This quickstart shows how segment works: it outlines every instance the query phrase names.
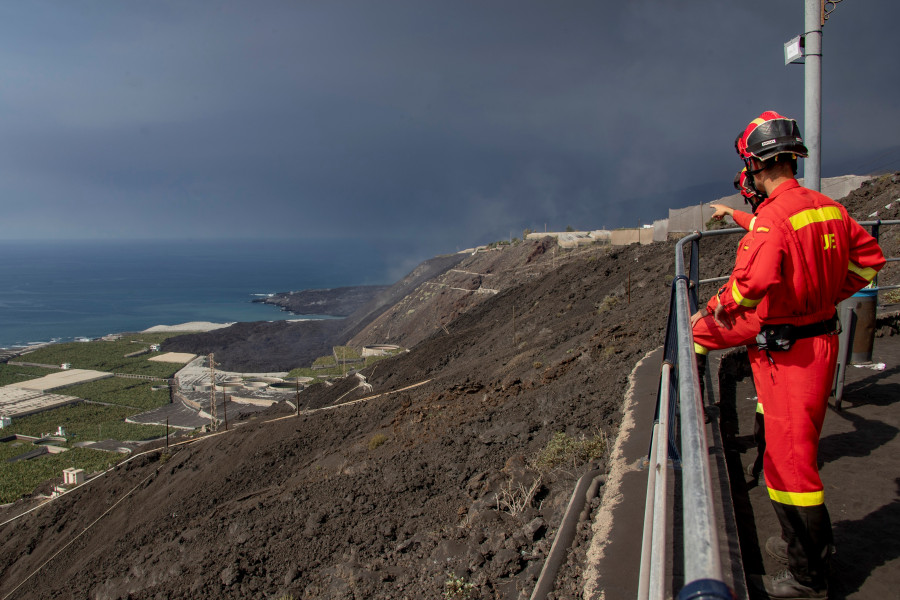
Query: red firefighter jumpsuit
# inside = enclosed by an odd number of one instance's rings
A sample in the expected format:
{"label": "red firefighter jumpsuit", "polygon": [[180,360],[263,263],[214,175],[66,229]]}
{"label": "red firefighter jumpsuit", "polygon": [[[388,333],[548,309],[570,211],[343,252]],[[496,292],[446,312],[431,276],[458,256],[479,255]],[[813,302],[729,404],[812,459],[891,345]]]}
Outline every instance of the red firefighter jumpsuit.
{"label": "red firefighter jumpsuit", "polygon": [[[713,314],[719,301],[717,296],[713,296],[706,305],[707,316],[700,318],[692,327],[695,353],[704,357],[712,350],[720,350],[747,345],[748,355],[752,367],[760,351],[756,348],[756,336],[760,330],[760,325],[754,309],[740,314],[736,317],[731,329],[722,328],[715,322]],[[761,470],[765,444],[764,437],[763,404],[758,400],[756,408],[756,420],[754,428],[754,438],[757,442],[758,456],[751,469],[753,478],[757,478]],[[739,226],[748,231],[738,244],[738,259],[745,259],[747,253],[740,250],[750,243],[756,218],[752,214],[738,210],[734,210],[732,217]],[[723,399],[721,417],[724,422],[731,418],[736,422],[736,406],[726,407]],[[730,289],[734,279],[733,274],[722,289]],[[735,268],[742,267],[738,263]],[[701,369],[701,385],[703,369]]]}
{"label": "red firefighter jumpsuit", "polygon": [[[712,315],[719,302],[717,297],[713,296],[707,303],[706,308],[708,315],[698,320],[692,328],[695,353],[705,355],[711,350],[718,350],[755,343],[756,336],[759,331],[759,325],[755,311],[750,311],[738,315],[731,329],[724,329],[716,324]],[[752,235],[752,228],[756,219],[751,214],[738,210],[734,210],[732,217],[738,225],[749,231],[741,240],[738,247],[738,257],[741,258],[740,248],[748,243]],[[733,275],[725,287],[729,288],[733,281]]]}
{"label": "red firefighter jumpsuit", "polygon": [[[742,245],[731,288],[719,293],[719,301],[730,318],[754,308],[762,325],[788,323],[800,326],[823,322],[835,316],[835,305],[871,281],[886,261],[875,240],[855,221],[849,217],[845,208],[822,194],[802,187],[793,179],[778,186],[760,206],[750,244]],[[796,340],[788,351],[759,352],[753,365],[758,395],[765,407],[767,449],[764,458],[765,483],[782,527],[782,537],[788,542],[789,570],[800,583],[816,588],[826,587],[828,549],[832,541],[831,524],[824,502],[824,491],[816,463],[818,442],[832,383],[838,344],[837,335],[823,334]]]}

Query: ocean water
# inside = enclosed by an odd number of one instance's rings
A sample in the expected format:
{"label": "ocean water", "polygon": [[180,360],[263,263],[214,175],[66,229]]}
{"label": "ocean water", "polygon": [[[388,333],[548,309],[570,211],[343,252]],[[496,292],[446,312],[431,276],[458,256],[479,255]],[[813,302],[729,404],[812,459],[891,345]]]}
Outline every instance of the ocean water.
{"label": "ocean water", "polygon": [[298,318],[275,307],[250,301],[260,296],[284,291],[386,283],[387,268],[376,247],[352,239],[330,244],[300,240],[242,240],[232,241],[0,241],[0,347],[52,341],[67,341],[82,337],[92,338],[115,332],[138,331],[160,324],[171,325],[194,321],[229,322],[272,320]]}

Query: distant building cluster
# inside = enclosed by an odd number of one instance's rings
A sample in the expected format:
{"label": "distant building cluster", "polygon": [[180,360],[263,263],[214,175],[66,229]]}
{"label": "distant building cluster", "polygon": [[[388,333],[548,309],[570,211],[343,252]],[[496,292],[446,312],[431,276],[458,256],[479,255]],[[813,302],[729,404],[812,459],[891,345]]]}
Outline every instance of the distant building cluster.
{"label": "distant building cluster", "polygon": [[531,240],[537,240],[547,236],[555,238],[560,247],[569,249],[592,244],[607,244],[617,246],[629,245],[635,243],[648,244],[654,241],[652,225],[639,228],[626,228],[610,230],[579,231],[530,233],[525,238]]}
{"label": "distant building cluster", "polygon": [[[713,203],[723,204],[739,210],[751,210],[741,195],[736,193],[722,198],[704,201],[692,206],[676,209],[669,209],[668,218],[656,220],[651,224],[639,227],[608,230],[553,232],[532,232],[525,237],[529,240],[538,240],[548,236],[556,239],[560,247],[569,249],[592,244],[608,244],[614,246],[624,246],[637,243],[644,244],[667,241],[671,235],[681,236],[696,231],[706,231],[713,211],[708,204]],[[858,187],[871,176],[844,175],[846,176],[822,179],[821,184],[822,192],[832,198],[841,199]],[[735,226],[733,221],[729,217],[726,222],[730,226]],[[802,186],[803,179],[799,180]]]}

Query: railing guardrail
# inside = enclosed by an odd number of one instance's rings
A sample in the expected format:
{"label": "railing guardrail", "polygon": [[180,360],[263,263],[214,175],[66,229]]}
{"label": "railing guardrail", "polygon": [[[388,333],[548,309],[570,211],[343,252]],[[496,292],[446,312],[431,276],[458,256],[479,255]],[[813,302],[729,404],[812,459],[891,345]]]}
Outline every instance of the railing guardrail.
{"label": "railing guardrail", "polygon": [[[697,291],[700,285],[728,280],[728,276],[699,280],[699,240],[705,237],[746,233],[740,227],[688,234],[675,245],[675,276],[673,280],[656,414],[648,458],[648,479],[638,600],[665,598],[665,578],[667,519],[666,511],[667,471],[669,459],[680,463],[682,479],[684,585],[677,595],[677,599],[706,600],[730,600],[734,596],[723,580],[715,521],[703,406],[689,317],[698,309]],[[860,225],[871,228],[872,235],[878,240],[881,225],[900,225],[900,220],[861,221]],[[684,248],[690,242],[690,268],[685,269]],[[676,420],[680,422],[680,444],[676,444]],[[875,280],[877,290],[898,289],[900,285],[877,287],[877,276]],[[888,262],[900,261],[900,257],[891,257]]]}

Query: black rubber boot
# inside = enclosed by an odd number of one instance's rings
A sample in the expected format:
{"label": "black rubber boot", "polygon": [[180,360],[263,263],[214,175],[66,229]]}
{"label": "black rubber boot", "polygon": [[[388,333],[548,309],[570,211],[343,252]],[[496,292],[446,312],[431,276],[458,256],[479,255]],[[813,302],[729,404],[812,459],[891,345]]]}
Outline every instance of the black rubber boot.
{"label": "black rubber boot", "polygon": [[765,432],[764,415],[756,411],[753,435],[754,440],[757,445],[757,455],[752,466],[750,473],[754,479],[758,479],[763,469],[763,458],[766,446],[765,439]]}
{"label": "black rubber boot", "polygon": [[768,538],[765,545],[766,554],[783,564],[787,565],[789,561],[788,552],[788,543],[780,537],[774,536]]}
{"label": "black rubber boot", "polygon": [[[788,505],[772,501],[782,529],[782,537],[787,543],[788,567],[792,578],[801,585],[813,590],[827,590],[827,586],[831,549],[833,542],[832,529],[829,514],[824,504],[808,507]],[[815,598],[827,597],[827,593],[824,595],[807,596]],[[790,598],[794,596],[772,596],[780,598]]]}
{"label": "black rubber boot", "polygon": [[793,600],[816,600],[823,599],[827,600],[828,596],[827,587],[815,588],[803,584],[797,581],[790,570],[786,569],[773,576],[764,576],[762,581],[764,590],[770,599]]}
{"label": "black rubber boot", "polygon": [[695,355],[697,364],[701,398],[705,400],[705,376],[707,367],[708,355],[697,353]]}
{"label": "black rubber boot", "polygon": [[737,382],[751,374],[746,348],[734,349],[722,357],[718,372],[718,385],[720,417],[720,426],[727,448],[734,448],[734,442],[739,432],[739,425],[737,407]]}

